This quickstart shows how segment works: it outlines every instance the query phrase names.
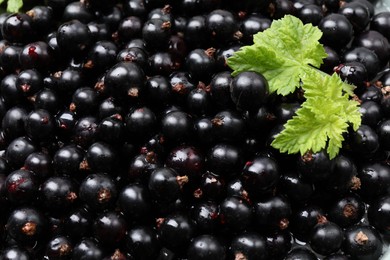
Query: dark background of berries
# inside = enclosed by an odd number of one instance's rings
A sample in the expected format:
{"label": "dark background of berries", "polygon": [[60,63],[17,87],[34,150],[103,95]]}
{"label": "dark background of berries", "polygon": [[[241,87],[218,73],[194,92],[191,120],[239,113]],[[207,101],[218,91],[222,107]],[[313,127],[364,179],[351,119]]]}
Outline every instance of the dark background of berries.
{"label": "dark background of berries", "polygon": [[[23,10],[16,14],[2,13],[0,19],[0,259],[156,259],[160,260],[187,259],[255,259],[379,259],[390,234],[390,72],[388,68],[390,55],[390,12],[375,13],[373,3],[367,0],[111,0],[48,0],[44,2],[36,0],[24,3]],[[325,152],[290,155],[281,154],[269,145],[300,106],[303,97],[300,91],[283,98],[269,93],[266,79],[257,73],[245,72],[233,78],[225,60],[243,45],[252,44],[252,35],[267,29],[274,19],[282,18],[286,14],[295,15],[304,22],[318,26],[324,32],[321,40],[328,54],[321,69],[327,73],[335,73],[356,86],[355,95],[361,103],[362,126],[355,132],[346,133],[342,151],[331,161]]]}

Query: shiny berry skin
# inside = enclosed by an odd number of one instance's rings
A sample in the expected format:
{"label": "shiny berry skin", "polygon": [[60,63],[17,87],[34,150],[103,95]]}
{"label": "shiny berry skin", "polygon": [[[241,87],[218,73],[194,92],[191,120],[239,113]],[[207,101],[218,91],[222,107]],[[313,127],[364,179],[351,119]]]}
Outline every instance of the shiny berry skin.
{"label": "shiny berry skin", "polygon": [[57,150],[53,157],[53,167],[56,173],[59,174],[71,176],[77,176],[80,171],[80,163],[83,161],[84,157],[84,151],[77,146],[73,144],[69,144],[69,145],[63,147]]}
{"label": "shiny berry skin", "polygon": [[236,197],[227,197],[219,206],[220,222],[222,228],[228,228],[230,232],[240,232],[246,230],[249,226],[253,218],[253,210],[251,206],[244,200]]}
{"label": "shiny berry skin", "polygon": [[276,231],[283,230],[287,229],[289,225],[289,220],[291,216],[292,212],[291,204],[288,199],[280,195],[278,195],[259,201],[254,206],[255,215],[254,213],[254,219],[256,226],[259,230]]}
{"label": "shiny berry skin", "polygon": [[178,199],[181,189],[183,185],[188,182],[188,176],[178,176],[177,171],[167,167],[163,168],[158,168],[154,170],[151,174],[149,178],[148,186],[149,190],[154,198],[159,202],[172,202]]}
{"label": "shiny berry skin", "polygon": [[334,71],[339,74],[342,79],[358,87],[359,92],[360,91],[365,88],[364,82],[368,81],[368,77],[366,68],[363,63],[362,63],[358,61],[350,61],[352,62],[347,62],[334,67],[333,71]]}
{"label": "shiny berry skin", "polygon": [[2,26],[1,29],[2,36],[9,42],[22,44],[30,41],[34,36],[35,32],[32,27],[33,27],[33,22],[30,16],[24,13],[14,13],[7,17]]}
{"label": "shiny berry skin", "polygon": [[194,80],[198,80],[207,83],[211,80],[211,77],[215,71],[215,57],[214,59],[215,50],[214,48],[210,48],[205,50],[203,49],[194,49],[187,55],[186,60],[186,67],[191,76]]}
{"label": "shiny berry skin", "polygon": [[340,14],[330,14],[324,17],[320,22],[318,26],[323,33],[321,40],[322,43],[333,48],[338,49],[342,48],[347,45],[352,38],[353,34],[353,26],[346,17]]}
{"label": "shiny berry skin", "polygon": [[25,127],[26,135],[35,141],[40,142],[50,139],[54,132],[55,128],[54,120],[50,112],[42,109],[34,110],[27,115],[25,123]]}
{"label": "shiny berry skin", "polygon": [[94,142],[87,150],[85,156],[87,166],[91,171],[96,172],[100,172],[111,173],[114,169],[116,161],[117,163],[116,156],[116,152],[111,145],[103,142]]}
{"label": "shiny berry skin", "polygon": [[49,258],[50,259],[67,259],[71,257],[73,247],[73,243],[65,236],[59,236],[51,238],[50,240],[47,244],[45,251],[45,257]]}
{"label": "shiny berry skin", "polygon": [[212,122],[213,129],[216,139],[220,141],[235,142],[241,138],[245,128],[243,117],[238,112],[231,110],[226,110],[218,112],[211,120]]}
{"label": "shiny berry skin", "polygon": [[266,240],[267,252],[269,257],[275,259],[284,259],[290,250],[292,246],[292,242],[291,241],[292,237],[289,232],[283,231],[278,232],[269,234],[266,235]]}
{"label": "shiny berry skin", "polygon": [[28,114],[25,108],[17,106],[9,108],[2,119],[2,127],[6,136],[7,139],[11,140],[17,137],[22,136],[25,134],[24,125]]}
{"label": "shiny berry skin", "polygon": [[34,108],[37,109],[43,109],[53,114],[57,112],[58,112],[60,105],[61,102],[56,92],[50,89],[46,88],[43,89],[36,93],[34,101]]}
{"label": "shiny berry skin", "polygon": [[305,204],[310,198],[314,191],[314,189],[313,184],[304,179],[301,175],[295,172],[287,172],[281,176],[280,184],[282,189],[283,189],[282,193],[283,193],[289,197],[292,202],[299,204]]}
{"label": "shiny berry skin", "polygon": [[241,178],[244,188],[248,192],[250,197],[256,198],[260,197],[264,194],[271,191],[275,187],[279,180],[280,175],[278,163],[273,159],[268,157],[262,156],[257,156],[252,160],[247,162],[244,167],[241,174]]}
{"label": "shiny berry skin", "polygon": [[390,181],[390,168],[388,165],[381,163],[367,163],[359,169],[358,177],[361,183],[359,193],[361,197],[368,201],[377,199],[380,196],[387,194]]}
{"label": "shiny berry skin", "polygon": [[254,232],[245,232],[234,237],[230,245],[229,249],[229,253],[236,259],[240,257],[251,259],[257,259],[261,260],[264,259],[268,259],[265,238],[259,234]]}
{"label": "shiny berry skin", "polygon": [[157,235],[155,230],[148,226],[134,226],[127,232],[125,240],[126,242],[126,247],[133,256],[142,259],[153,259],[156,255],[159,245],[157,238]]}
{"label": "shiny berry skin", "polygon": [[242,40],[243,41],[247,44],[253,44],[253,35],[259,32],[261,32],[270,27],[271,23],[270,19],[258,14],[253,14],[245,18],[245,20],[241,23],[240,27],[240,31],[241,31],[243,35]]}
{"label": "shiny berry skin", "polygon": [[186,216],[182,214],[173,214],[161,219],[157,219],[157,229],[159,241],[165,246],[174,251],[180,252],[186,249],[195,233],[194,225],[190,219]]}
{"label": "shiny berry skin", "polygon": [[144,84],[145,76],[140,66],[133,62],[122,62],[117,63],[106,72],[104,80],[104,86],[110,94],[119,99],[123,99],[127,96],[136,98],[141,93],[138,93],[140,89]]}
{"label": "shiny berry skin", "polygon": [[148,47],[148,48],[158,50],[163,50],[168,47],[169,40],[171,33],[171,29],[172,25],[170,21],[166,21],[160,18],[154,18],[147,20],[144,24],[142,30],[142,36]]}
{"label": "shiny berry skin", "polygon": [[369,11],[365,6],[358,2],[353,2],[355,3],[348,3],[339,9],[339,13],[343,15],[349,20],[353,27],[355,33],[359,33],[363,31],[366,28],[370,21],[370,15]]}
{"label": "shiny berry skin", "polygon": [[160,75],[150,76],[146,81],[145,86],[146,95],[146,99],[153,107],[160,108],[170,103],[171,102],[172,94],[171,86],[168,77]]}
{"label": "shiny berry skin", "polygon": [[122,189],[119,193],[117,203],[121,211],[126,217],[128,223],[132,223],[134,220],[138,223],[146,222],[150,220],[151,216],[152,208],[151,197],[149,192],[144,185],[138,184],[129,184]]}
{"label": "shiny berry skin", "polygon": [[379,231],[384,233],[385,235],[390,233],[389,229],[390,217],[390,195],[381,196],[378,200],[371,204],[368,210],[368,217],[369,223],[373,226]]}
{"label": "shiny berry skin", "polygon": [[76,208],[68,213],[64,218],[64,226],[65,234],[66,234],[71,237],[77,239],[90,235],[92,228],[93,219],[91,213],[84,208]]}
{"label": "shiny berry skin", "polygon": [[27,251],[24,250],[24,249],[17,246],[10,246],[12,247],[7,247],[3,249],[1,255],[0,253],[0,258],[4,260],[29,260],[30,258],[30,257]]}
{"label": "shiny berry skin", "polygon": [[325,223],[319,223],[313,227],[311,233],[309,242],[312,249],[317,253],[324,255],[328,255],[337,252],[340,248],[342,244],[343,240],[343,231],[338,225],[334,223],[329,221],[325,221]]}
{"label": "shiny berry skin", "polygon": [[215,39],[218,42],[230,41],[234,40],[235,34],[237,33],[239,24],[237,23],[236,19],[233,14],[229,11],[221,9],[218,9],[211,12],[207,15],[205,23],[206,23],[206,27],[207,31],[211,37],[211,39]]}
{"label": "shiny berry skin", "polygon": [[18,75],[15,83],[17,88],[23,96],[27,97],[31,96],[35,94],[43,88],[43,81],[41,73],[34,69],[28,69],[20,72]]}
{"label": "shiny berry skin", "polygon": [[82,52],[88,48],[90,44],[91,38],[91,33],[87,25],[84,24],[77,20],[71,20],[60,25],[57,31],[57,41],[60,48],[62,50],[69,53],[71,55],[76,55]]}
{"label": "shiny berry skin", "polygon": [[350,188],[353,188],[353,179],[357,174],[357,167],[352,158],[343,155],[339,155],[333,159],[333,165],[334,165],[331,177],[326,181],[326,187],[333,193],[338,195],[342,195],[347,194]]}
{"label": "shiny berry skin", "polygon": [[22,69],[30,69],[34,68],[42,72],[46,71],[50,67],[53,60],[53,56],[52,51],[46,42],[39,41],[37,42],[30,43],[24,46],[19,55],[19,59]]}
{"label": "shiny berry skin", "polygon": [[367,76],[369,80],[372,80],[379,71],[380,71],[381,67],[381,61],[378,56],[374,51],[369,49],[365,47],[361,47],[357,46],[359,47],[352,48],[345,52],[343,57],[343,61],[346,62],[359,62],[363,64],[367,72]]}
{"label": "shiny berry skin", "polygon": [[219,221],[219,208],[217,203],[211,201],[207,201],[205,202],[201,202],[192,206],[190,210],[190,216],[191,218],[194,222],[197,230],[201,231],[202,232],[216,232],[218,229],[220,224]]}
{"label": "shiny berry skin", "polygon": [[109,41],[98,41],[91,47],[87,55],[86,60],[83,66],[85,70],[88,70],[95,73],[101,73],[115,64],[116,59],[118,50],[116,46],[113,42]]}
{"label": "shiny berry skin", "polygon": [[310,250],[302,247],[298,247],[296,248],[295,248],[288,253],[284,259],[285,260],[294,260],[299,259],[312,260],[316,260],[318,259],[316,255]]}
{"label": "shiny berry skin", "polygon": [[318,183],[328,179],[333,169],[333,162],[329,158],[326,152],[323,150],[319,152],[315,153],[309,152],[299,157],[298,162],[298,170],[304,177],[308,179],[314,183]]}
{"label": "shiny berry skin", "polygon": [[113,248],[115,247],[124,240],[126,234],[127,224],[124,217],[120,214],[112,211],[108,211],[98,215],[93,224],[93,232],[94,236],[99,242],[104,247],[109,248]]}
{"label": "shiny berry skin", "polygon": [[259,109],[265,101],[269,91],[268,88],[268,83],[266,79],[260,74],[255,72],[248,72],[250,71],[240,73],[234,77],[231,83],[230,88],[231,97],[233,101],[236,105],[237,109],[242,110],[249,110],[251,111]]}
{"label": "shiny berry skin", "polygon": [[23,207],[14,210],[9,216],[6,226],[7,231],[10,236],[18,242],[22,244],[27,244],[31,245],[35,243],[43,240],[45,235],[46,235],[47,223],[45,218],[40,211],[33,208],[27,207]]}
{"label": "shiny berry skin", "polygon": [[143,142],[150,138],[155,131],[157,123],[157,119],[155,114],[150,108],[146,107],[142,107],[133,109],[127,114],[125,119],[126,125],[126,132],[130,139],[136,142]]}
{"label": "shiny berry skin", "polygon": [[172,111],[164,116],[161,120],[161,129],[163,136],[168,140],[166,141],[171,141],[178,142],[186,140],[190,137],[192,133],[194,128],[192,119],[189,114],[182,111]]}
{"label": "shiny berry skin", "polygon": [[32,153],[36,151],[37,149],[36,145],[27,137],[23,136],[24,137],[19,137],[14,139],[8,146],[5,153],[5,156],[10,166],[16,168],[21,167],[24,163],[25,159]]}
{"label": "shiny berry skin", "polygon": [[95,142],[97,135],[98,120],[96,117],[90,116],[87,116],[79,118],[75,124],[72,130],[73,133],[72,138],[73,142],[78,145],[84,148],[86,148],[93,144]]}
{"label": "shiny berry skin", "polygon": [[374,259],[378,259],[382,253],[383,243],[381,238],[378,232],[374,228],[370,226],[360,225],[356,225],[347,229],[344,233],[343,251],[355,259],[364,260]]}
{"label": "shiny berry skin", "polygon": [[98,174],[91,174],[86,177],[80,185],[79,194],[80,198],[87,206],[89,208],[94,211],[102,211],[110,208],[114,206],[113,203],[116,199],[117,195],[117,189],[114,182],[111,177],[105,174],[100,173]]}
{"label": "shiny berry skin", "polygon": [[143,23],[142,19],[140,17],[136,16],[130,16],[123,19],[118,26],[118,30],[117,33],[120,41],[125,42],[130,41],[131,39],[139,37],[141,34]]}
{"label": "shiny berry skin", "polygon": [[369,30],[362,33],[358,37],[354,39],[354,44],[357,46],[366,48],[373,51],[378,57],[381,62],[382,66],[386,64],[390,56],[390,45],[388,39],[379,32],[373,30]]}
{"label": "shiny berry skin", "polygon": [[329,220],[330,220],[337,224],[342,228],[350,226],[359,222],[363,217],[366,209],[365,205],[361,199],[357,196],[352,196],[350,195],[335,201],[329,210],[328,215]]}
{"label": "shiny berry skin", "polygon": [[30,203],[34,200],[38,193],[39,185],[38,181],[32,172],[25,170],[20,169],[10,173],[5,180],[5,185],[7,198],[13,203],[18,204],[25,204]]}
{"label": "shiny berry skin", "polygon": [[40,189],[42,200],[45,204],[46,209],[50,211],[55,214],[59,214],[68,211],[71,207],[77,203],[78,199],[78,192],[77,187],[72,181],[69,177],[50,177],[42,184]]}
{"label": "shiny berry skin", "polygon": [[390,35],[389,31],[390,27],[389,24],[390,18],[390,14],[387,12],[380,12],[382,13],[378,13],[373,16],[371,21],[370,26],[371,29],[379,32],[389,40],[390,40]]}
{"label": "shiny berry skin", "polygon": [[226,143],[219,143],[209,149],[207,156],[206,161],[208,169],[209,169],[216,174],[227,177],[236,176],[239,174],[243,166],[243,159],[241,153],[241,149],[237,146]]}
{"label": "shiny berry skin", "polygon": [[203,172],[204,166],[204,156],[200,150],[192,146],[183,145],[175,148],[171,150],[166,159],[166,166],[170,167],[176,171],[179,175],[183,176],[187,175],[190,181],[195,180],[200,178]]}
{"label": "shiny berry skin", "polygon": [[200,116],[208,114],[209,111],[211,106],[211,102],[209,92],[208,90],[201,87],[197,87],[199,88],[192,90],[189,94],[187,98],[187,107],[190,114],[196,116]]}
{"label": "shiny berry skin", "polygon": [[87,87],[80,87],[73,93],[71,102],[69,106],[70,111],[75,113],[79,117],[92,114],[96,111],[97,105],[99,98],[98,94],[94,89]]}
{"label": "shiny berry skin", "polygon": [[201,235],[193,238],[188,248],[187,252],[188,260],[211,260],[215,259],[226,260],[226,249],[217,239],[217,238],[211,235]]}
{"label": "shiny berry skin", "polygon": [[323,209],[315,205],[306,205],[293,212],[291,219],[291,223],[290,227],[293,235],[297,239],[301,241],[306,242],[309,240],[311,232],[314,226],[318,224],[318,220],[326,214]]}
{"label": "shiny berry skin", "polygon": [[102,248],[93,240],[89,238],[84,238],[76,244],[74,245],[71,259],[81,259],[86,258],[92,260],[98,260],[103,259],[104,254]]}

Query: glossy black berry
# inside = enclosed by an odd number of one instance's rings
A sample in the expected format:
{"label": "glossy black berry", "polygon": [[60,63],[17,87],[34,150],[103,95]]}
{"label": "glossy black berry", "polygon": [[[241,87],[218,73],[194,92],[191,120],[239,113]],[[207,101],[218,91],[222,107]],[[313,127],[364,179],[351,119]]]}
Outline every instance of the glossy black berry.
{"label": "glossy black berry", "polygon": [[190,219],[186,216],[182,214],[174,214],[161,219],[157,219],[157,229],[159,240],[163,245],[173,250],[179,252],[185,250],[189,244],[195,233],[194,225]]}
{"label": "glossy black berry", "polygon": [[93,231],[94,237],[98,240],[100,244],[104,245],[104,247],[111,248],[115,247],[119,243],[124,240],[126,234],[127,224],[124,217],[120,214],[112,211],[108,211],[98,215],[93,224]]}
{"label": "glossy black berry", "polygon": [[187,255],[189,260],[210,260],[218,258],[222,260],[226,259],[226,248],[219,242],[217,238],[211,235],[202,235],[194,238],[191,242],[188,248]]}
{"label": "glossy black berry", "polygon": [[250,110],[252,111],[260,108],[264,103],[269,91],[268,88],[268,84],[266,80],[262,75],[255,72],[242,72],[233,78],[230,87],[231,98],[236,105],[237,109],[244,110]]}
{"label": "glossy black berry", "polygon": [[119,193],[117,202],[120,209],[126,217],[129,223],[132,221],[136,221],[140,223],[150,220],[150,213],[152,212],[151,197],[147,188],[140,184],[129,184],[122,189]]}
{"label": "glossy black berry", "polygon": [[87,176],[80,185],[79,194],[80,198],[91,210],[100,211],[107,209],[113,206],[113,203],[116,199],[118,192],[114,182],[111,177],[105,174],[100,173],[98,174],[92,174]]}
{"label": "glossy black berry", "polygon": [[5,184],[6,194],[7,198],[13,203],[18,204],[25,204],[30,203],[37,197],[39,187],[39,183],[37,179],[32,172],[25,170],[17,170],[10,173],[5,180],[4,186]]}
{"label": "glossy black berry", "polygon": [[182,186],[188,182],[188,176],[178,176],[177,171],[167,167],[163,168],[158,168],[153,171],[150,176],[149,179],[148,187],[153,197],[159,202],[172,202],[178,199]]}
{"label": "glossy black berry", "polygon": [[245,190],[249,193],[250,197],[256,198],[260,197],[264,194],[271,191],[275,187],[279,180],[280,174],[278,165],[274,159],[268,157],[262,156],[256,156],[253,160],[246,162],[241,174],[241,179]]}
{"label": "glossy black berry", "polygon": [[249,259],[267,259],[267,252],[265,238],[259,234],[254,232],[248,232],[241,234],[234,237],[230,245],[229,250],[230,255],[236,258],[242,257]]}
{"label": "glossy black berry", "polygon": [[382,240],[379,234],[375,229],[370,226],[360,225],[356,225],[346,230],[344,236],[343,251],[356,259],[362,260],[375,259],[381,255],[383,244]]}
{"label": "glossy black berry", "polygon": [[324,223],[319,223],[313,227],[311,233],[309,242],[312,249],[316,252],[322,255],[328,255],[337,252],[340,248],[342,244],[343,240],[343,231],[338,225],[334,223],[329,221],[325,221]]}
{"label": "glossy black berry", "polygon": [[47,225],[45,217],[43,216],[41,212],[33,208],[27,207],[23,207],[14,210],[9,216],[6,226],[7,231],[10,236],[18,242],[22,244],[26,244],[33,245],[34,243],[42,241],[45,238]]}
{"label": "glossy black berry", "polygon": [[156,231],[150,227],[146,226],[137,226],[132,228],[127,232],[126,237],[126,247],[133,256],[138,258],[151,259],[156,256],[159,246]]}
{"label": "glossy black berry", "polygon": [[72,20],[61,24],[57,31],[57,39],[58,45],[60,49],[72,55],[75,55],[81,53],[89,47],[91,39],[91,34],[88,26],[77,20]]}
{"label": "glossy black berry", "polygon": [[58,236],[51,238],[49,242],[47,244],[45,252],[45,257],[58,259],[68,259],[71,257],[73,248],[73,243],[65,236]]}
{"label": "glossy black berry", "polygon": [[254,207],[255,214],[254,219],[257,225],[255,226],[260,230],[264,230],[273,231],[284,230],[288,228],[289,224],[289,220],[292,213],[291,205],[288,198],[278,195],[279,196],[274,196],[260,201],[255,204]]}
{"label": "glossy black berry", "polygon": [[234,197],[227,197],[219,206],[219,210],[221,227],[227,228],[232,232],[241,232],[247,229],[251,222],[253,217],[252,208],[246,201],[240,198]]}
{"label": "glossy black berry", "polygon": [[60,213],[65,212],[70,209],[74,205],[76,205],[78,198],[78,190],[76,185],[72,181],[69,177],[50,177],[42,184],[40,190],[42,199],[45,203],[45,207],[50,211],[54,213]]}
{"label": "glossy black berry", "polygon": [[354,32],[352,24],[349,21],[344,15],[333,13],[335,14],[330,14],[324,17],[320,22],[318,26],[323,33],[321,38],[321,42],[326,45],[336,49],[341,49],[349,43],[352,38]]}

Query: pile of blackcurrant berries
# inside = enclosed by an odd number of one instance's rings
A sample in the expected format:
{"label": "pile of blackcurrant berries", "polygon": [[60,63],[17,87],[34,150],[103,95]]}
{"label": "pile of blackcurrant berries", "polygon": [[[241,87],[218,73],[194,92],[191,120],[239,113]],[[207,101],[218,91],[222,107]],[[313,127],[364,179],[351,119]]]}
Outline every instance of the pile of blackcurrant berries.
{"label": "pile of blackcurrant berries", "polygon": [[[375,13],[372,2],[365,0],[79,0],[26,0],[20,13],[0,13],[0,260],[46,259],[103,260],[276,260],[280,259],[377,260],[384,252],[390,236],[390,73],[388,69],[390,54],[390,12]],[[284,97],[269,92],[267,80],[260,74],[248,71],[233,77],[226,60],[242,46],[253,44],[253,35],[269,28],[273,20],[281,18],[288,13],[316,26],[323,32],[321,41],[328,55],[320,69],[327,73],[338,73],[342,79],[355,85],[356,98],[361,104],[362,124],[357,131],[350,130],[344,137],[343,148],[336,158],[330,160],[326,151],[308,152],[302,155],[286,155],[271,147],[271,142],[304,101],[301,90]]]}

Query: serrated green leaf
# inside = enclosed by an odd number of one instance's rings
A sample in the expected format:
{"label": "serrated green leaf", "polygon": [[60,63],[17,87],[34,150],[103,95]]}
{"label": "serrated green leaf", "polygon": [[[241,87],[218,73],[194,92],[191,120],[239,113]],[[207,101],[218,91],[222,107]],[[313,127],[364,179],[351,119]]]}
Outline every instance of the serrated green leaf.
{"label": "serrated green leaf", "polygon": [[250,46],[245,46],[228,58],[227,63],[233,70],[233,76],[244,71],[254,71],[262,74],[267,79],[271,93],[275,92],[282,95],[286,95],[295,91],[300,85],[300,81],[307,71],[309,64],[318,68],[327,55],[323,47],[318,41],[323,33],[318,28],[308,24],[304,25],[298,18],[287,14],[284,18],[274,21],[269,29],[254,35],[254,44]]}
{"label": "serrated green leaf", "polygon": [[335,157],[342,146],[343,135],[351,124],[355,130],[361,125],[361,115],[358,108],[358,102],[349,99],[353,94],[354,86],[342,81],[338,74],[329,75],[315,68],[319,67],[326,55],[324,48],[319,42],[322,34],[319,29],[309,24],[304,25],[298,18],[288,15],[282,19],[274,21],[269,29],[255,35],[253,45],[243,47],[228,59],[228,64],[233,70],[233,75],[246,71],[253,71],[263,74],[268,81],[270,92],[275,92],[282,95],[286,95],[295,91],[297,87],[302,87],[306,100],[293,118],[284,125],[284,130],[277,136],[271,145],[282,152],[303,154],[308,151],[317,152],[325,148],[331,159]]}
{"label": "serrated green leaf", "polygon": [[7,11],[12,13],[16,13],[17,12],[22,8],[23,4],[23,0],[8,0],[7,5]]}
{"label": "serrated green leaf", "polygon": [[286,123],[285,128],[275,139],[271,145],[282,152],[293,153],[299,152],[303,154],[310,150],[313,152],[318,152],[322,149],[326,148],[330,158],[334,158],[342,147],[343,133],[347,131],[349,124],[352,124],[356,130],[361,122],[361,116],[359,111],[357,102],[349,99],[349,95],[342,90],[343,81],[336,75],[329,76],[319,73],[308,77],[304,78],[303,88],[305,92],[306,100],[293,118]]}
{"label": "serrated green leaf", "polygon": [[286,152],[290,154],[299,153],[303,156],[307,151],[318,152],[323,149],[326,149],[329,155],[330,159],[332,159],[338,154],[339,150],[342,146],[343,137],[343,133],[347,131],[348,125],[343,118],[336,115],[332,115],[328,117],[319,117],[309,107],[304,106],[298,110],[296,115],[285,124],[285,129],[279,134],[275,138],[271,145],[282,152]]}

